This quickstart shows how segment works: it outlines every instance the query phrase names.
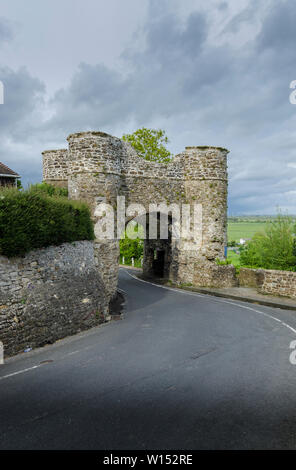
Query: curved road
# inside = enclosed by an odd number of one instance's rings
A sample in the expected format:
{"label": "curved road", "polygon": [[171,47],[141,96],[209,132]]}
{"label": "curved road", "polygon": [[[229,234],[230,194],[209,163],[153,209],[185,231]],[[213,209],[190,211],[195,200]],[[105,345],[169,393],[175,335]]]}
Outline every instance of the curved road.
{"label": "curved road", "polygon": [[120,287],[127,294],[124,319],[59,342],[53,345],[8,360],[0,369],[0,449],[219,449],[296,448],[296,367],[289,363],[290,342],[296,338],[296,313],[154,286],[134,278],[132,272],[120,270]]}

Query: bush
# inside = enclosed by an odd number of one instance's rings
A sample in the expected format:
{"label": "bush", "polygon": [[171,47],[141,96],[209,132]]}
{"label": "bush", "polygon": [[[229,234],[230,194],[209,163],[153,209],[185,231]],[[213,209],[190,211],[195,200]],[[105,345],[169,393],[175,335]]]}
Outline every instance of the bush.
{"label": "bush", "polygon": [[50,195],[48,196],[53,196],[68,197],[68,189],[66,188],[60,188],[56,187],[44,182],[36,184],[30,186],[30,192],[37,192],[43,194]]}
{"label": "bush", "polygon": [[79,240],[94,240],[94,235],[93,224],[91,220],[89,208],[83,203],[75,201],[69,201],[66,197],[57,196],[54,190],[51,197],[49,188],[45,189],[45,185],[37,185],[38,188],[34,187],[21,192],[16,189],[4,189],[0,191],[0,254],[10,257],[23,255],[32,250],[53,245],[59,245],[66,242],[71,242]]}
{"label": "bush", "polygon": [[120,240],[120,253],[121,257],[124,257],[126,264],[131,263],[131,259],[134,258],[135,260],[139,260],[143,255],[143,241],[138,238],[136,239],[125,238]]}
{"label": "bush", "polygon": [[290,217],[279,214],[276,219],[266,224],[266,228],[264,233],[257,233],[241,252],[240,257],[241,266],[257,268],[272,269],[296,271],[296,267],[295,238],[294,233],[293,222]]}

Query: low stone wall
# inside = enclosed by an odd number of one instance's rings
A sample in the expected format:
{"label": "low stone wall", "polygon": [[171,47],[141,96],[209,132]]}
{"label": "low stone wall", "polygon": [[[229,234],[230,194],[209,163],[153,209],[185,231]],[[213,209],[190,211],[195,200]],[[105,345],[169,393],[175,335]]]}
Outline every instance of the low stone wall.
{"label": "low stone wall", "polygon": [[236,271],[234,265],[215,265],[212,263],[202,264],[204,263],[196,263],[195,265],[193,281],[193,285],[199,287],[213,287],[218,288],[235,287],[238,285],[238,281],[236,277]]}
{"label": "low stone wall", "polygon": [[264,271],[265,270],[261,269],[240,268],[239,277],[239,282],[240,286],[244,287],[259,288],[262,286],[264,279]]}
{"label": "low stone wall", "polygon": [[260,293],[296,298],[296,272],[273,270],[240,268],[239,281],[240,286],[257,288]]}
{"label": "low stone wall", "polygon": [[94,243],[89,241],[82,241],[55,247],[51,247],[30,252],[23,258],[16,258],[10,259],[0,256],[0,340],[4,345],[5,356],[16,354],[30,348],[39,347],[80,331],[93,327],[105,321],[109,313],[110,294],[106,292],[98,267],[98,261],[95,255]]}
{"label": "low stone wall", "polygon": [[264,270],[264,280],[262,286],[259,290],[263,293],[282,296],[286,296],[296,298],[296,272],[283,271],[273,270]]}

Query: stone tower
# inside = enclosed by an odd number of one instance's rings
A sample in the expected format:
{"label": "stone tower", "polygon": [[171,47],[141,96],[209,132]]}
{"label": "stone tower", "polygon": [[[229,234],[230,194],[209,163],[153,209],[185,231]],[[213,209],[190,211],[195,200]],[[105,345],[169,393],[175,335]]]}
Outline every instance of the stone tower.
{"label": "stone tower", "polygon": [[59,150],[50,150],[42,152],[43,158],[43,180],[53,185],[60,187],[68,187],[68,149],[61,149]]}

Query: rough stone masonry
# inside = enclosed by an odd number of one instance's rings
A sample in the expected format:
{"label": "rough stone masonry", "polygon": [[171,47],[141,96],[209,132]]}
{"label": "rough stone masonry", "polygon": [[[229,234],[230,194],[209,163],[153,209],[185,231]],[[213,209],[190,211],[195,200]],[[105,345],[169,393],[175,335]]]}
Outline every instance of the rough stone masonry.
{"label": "rough stone masonry", "polygon": [[98,269],[93,242],[89,241],[81,241],[70,244],[66,243],[57,247],[50,247],[33,251],[21,258],[7,258],[0,255],[0,339],[4,346],[5,357],[21,352],[27,349],[41,346],[100,324],[108,318],[110,296],[106,292]]}
{"label": "rough stone masonry", "polygon": [[[104,202],[112,205],[116,211],[117,196],[125,196],[127,205],[134,203],[144,205],[147,210],[150,203],[159,204],[164,202],[168,204],[202,204],[202,216],[200,237],[199,241],[188,239],[144,240],[144,261],[143,266],[144,274],[148,276],[162,276],[178,284],[191,284],[201,286],[221,286],[221,280],[224,287],[236,285],[235,270],[232,266],[217,265],[216,259],[224,260],[224,248],[227,243],[227,149],[215,147],[186,147],[184,152],[174,157],[168,164],[151,162],[139,157],[131,145],[117,138],[102,132],[80,132],[68,136],[68,149],[48,151],[43,152],[43,180],[48,183],[68,188],[70,198],[85,200],[91,208],[94,221],[96,221],[95,211],[99,203]],[[103,282],[107,291],[111,294],[116,291],[118,272],[119,246],[118,240],[101,240],[96,241],[95,247]]]}

